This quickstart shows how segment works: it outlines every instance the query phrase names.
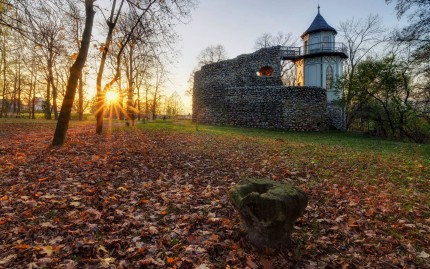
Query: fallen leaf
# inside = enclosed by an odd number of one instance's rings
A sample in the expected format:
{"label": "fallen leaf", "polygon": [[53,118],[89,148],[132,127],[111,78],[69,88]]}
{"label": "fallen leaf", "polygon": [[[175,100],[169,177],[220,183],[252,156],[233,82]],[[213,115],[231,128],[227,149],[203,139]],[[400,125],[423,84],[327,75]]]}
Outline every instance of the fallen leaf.
{"label": "fallen leaf", "polygon": [[45,223],[41,223],[40,226],[44,228],[54,228],[58,227],[54,225],[50,222],[43,222]]}
{"label": "fallen leaf", "polygon": [[263,269],[272,269],[273,263],[273,262],[265,258],[261,258],[260,261],[260,263],[263,267]]}
{"label": "fallen leaf", "polygon": [[251,268],[252,269],[258,269],[258,265],[251,260],[253,259],[249,256],[246,257],[246,262],[247,266]]}
{"label": "fallen leaf", "polygon": [[430,254],[427,253],[423,251],[418,255],[416,256],[420,258],[426,259],[430,257]]}
{"label": "fallen leaf", "polygon": [[17,255],[15,254],[11,254],[0,260],[0,265],[5,265],[7,264],[17,257]]}
{"label": "fallen leaf", "polygon": [[115,258],[109,257],[107,258],[99,258],[100,262],[100,267],[103,268],[110,268],[110,264],[114,262],[115,260]]}
{"label": "fallen leaf", "polygon": [[53,253],[53,247],[51,246],[44,246],[40,247],[41,250],[39,251],[43,254],[45,254],[49,257],[51,257]]}
{"label": "fallen leaf", "polygon": [[26,249],[31,248],[31,246],[26,244],[19,244],[21,245],[16,245],[15,248],[20,249]]}
{"label": "fallen leaf", "polygon": [[148,229],[149,233],[152,235],[158,234],[159,233],[158,229],[154,226],[150,226]]}
{"label": "fallen leaf", "polygon": [[78,202],[74,201],[76,202],[72,202],[69,204],[76,207],[80,206],[80,202]]}
{"label": "fallen leaf", "polygon": [[101,252],[106,253],[108,253],[108,251],[103,245],[99,245],[97,249],[97,253]]}
{"label": "fallen leaf", "polygon": [[198,266],[194,269],[210,269],[206,264],[202,264]]}

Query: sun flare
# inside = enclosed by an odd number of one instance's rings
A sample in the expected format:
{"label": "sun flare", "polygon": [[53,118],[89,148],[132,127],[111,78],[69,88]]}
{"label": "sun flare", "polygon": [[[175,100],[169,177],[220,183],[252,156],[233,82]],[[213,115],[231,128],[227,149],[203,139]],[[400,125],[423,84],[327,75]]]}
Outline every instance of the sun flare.
{"label": "sun flare", "polygon": [[109,91],[105,93],[105,99],[107,104],[112,104],[117,102],[119,97],[119,96],[117,92]]}

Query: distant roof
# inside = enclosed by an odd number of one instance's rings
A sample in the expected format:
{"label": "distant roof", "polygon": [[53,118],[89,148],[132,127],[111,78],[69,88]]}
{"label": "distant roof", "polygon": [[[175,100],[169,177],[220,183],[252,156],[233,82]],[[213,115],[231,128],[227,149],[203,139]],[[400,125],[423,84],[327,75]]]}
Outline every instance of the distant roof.
{"label": "distant roof", "polygon": [[302,39],[304,35],[312,33],[319,31],[331,31],[337,34],[337,31],[327,23],[320,13],[320,8],[318,5],[318,13],[310,26],[302,35]]}

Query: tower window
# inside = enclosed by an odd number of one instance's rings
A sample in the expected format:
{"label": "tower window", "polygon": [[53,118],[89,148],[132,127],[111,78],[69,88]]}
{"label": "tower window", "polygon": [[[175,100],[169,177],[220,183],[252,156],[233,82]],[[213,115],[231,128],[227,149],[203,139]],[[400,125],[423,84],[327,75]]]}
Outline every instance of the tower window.
{"label": "tower window", "polygon": [[258,72],[257,73],[258,76],[272,76],[273,72],[273,68],[269,66],[265,66],[261,68],[260,68]]}
{"label": "tower window", "polygon": [[329,65],[326,70],[326,89],[332,89],[333,85],[333,70],[331,65]]}
{"label": "tower window", "polygon": [[330,38],[329,36],[323,36],[322,49],[325,50],[329,50],[331,49]]}

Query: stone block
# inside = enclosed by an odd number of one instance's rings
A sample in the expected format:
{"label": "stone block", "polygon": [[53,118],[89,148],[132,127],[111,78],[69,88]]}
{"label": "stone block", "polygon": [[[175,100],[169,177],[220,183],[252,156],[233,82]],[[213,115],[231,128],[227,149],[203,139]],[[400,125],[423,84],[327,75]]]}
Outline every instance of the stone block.
{"label": "stone block", "polygon": [[302,191],[290,184],[264,179],[247,179],[241,181],[230,190],[229,194],[231,203],[239,213],[242,224],[246,231],[248,239],[257,247],[270,247],[274,248],[286,246],[290,245],[294,222],[303,214],[308,202],[306,194]]}

